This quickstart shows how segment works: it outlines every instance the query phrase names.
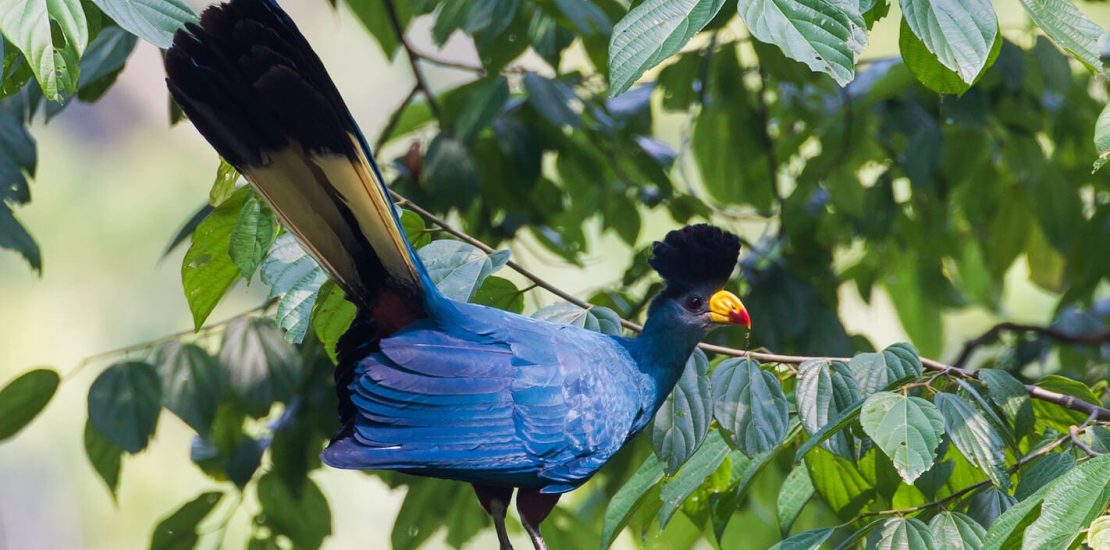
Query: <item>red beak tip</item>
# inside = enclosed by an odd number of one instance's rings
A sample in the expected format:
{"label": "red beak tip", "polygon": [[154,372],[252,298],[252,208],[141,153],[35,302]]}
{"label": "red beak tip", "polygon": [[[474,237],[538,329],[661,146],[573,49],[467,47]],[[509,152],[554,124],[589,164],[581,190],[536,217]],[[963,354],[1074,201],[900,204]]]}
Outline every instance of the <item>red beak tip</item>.
{"label": "red beak tip", "polygon": [[750,316],[746,310],[742,310],[738,311],[734,310],[729,312],[730,321],[735,324],[742,325],[750,329],[751,325]]}

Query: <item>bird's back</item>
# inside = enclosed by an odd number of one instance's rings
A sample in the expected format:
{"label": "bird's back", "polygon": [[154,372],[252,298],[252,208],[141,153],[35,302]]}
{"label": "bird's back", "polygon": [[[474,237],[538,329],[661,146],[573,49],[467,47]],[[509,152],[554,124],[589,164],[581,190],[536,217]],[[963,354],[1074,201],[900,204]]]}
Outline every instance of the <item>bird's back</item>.
{"label": "bird's back", "polygon": [[486,484],[545,488],[551,492],[564,492],[582,483],[608,460],[628,438],[651,403],[650,388],[623,345],[612,337],[572,326],[541,321],[482,306],[455,303],[443,319],[416,322],[381,342],[381,349],[358,362],[350,389],[358,414],[350,435],[334,442],[324,454],[324,460],[335,467],[371,469],[384,468]]}

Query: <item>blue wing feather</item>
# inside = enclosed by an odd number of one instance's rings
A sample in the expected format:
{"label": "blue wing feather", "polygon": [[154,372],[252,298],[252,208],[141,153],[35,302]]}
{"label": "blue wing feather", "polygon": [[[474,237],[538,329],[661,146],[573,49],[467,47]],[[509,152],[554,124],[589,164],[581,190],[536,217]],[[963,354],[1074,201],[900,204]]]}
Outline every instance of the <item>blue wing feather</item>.
{"label": "blue wing feather", "polygon": [[577,328],[551,324],[479,306],[452,303],[448,322],[420,321],[381,341],[381,349],[359,363],[351,388],[358,415],[352,437],[334,443],[324,452],[324,460],[335,467],[392,469],[474,482],[537,487],[560,493],[582,484],[622,446],[644,405],[631,357],[614,338]]}

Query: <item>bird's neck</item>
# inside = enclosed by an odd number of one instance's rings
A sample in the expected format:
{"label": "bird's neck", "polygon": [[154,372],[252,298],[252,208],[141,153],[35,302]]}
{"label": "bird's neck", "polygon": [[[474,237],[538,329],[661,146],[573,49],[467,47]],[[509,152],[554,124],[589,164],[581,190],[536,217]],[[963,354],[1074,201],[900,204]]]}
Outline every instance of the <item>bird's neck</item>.
{"label": "bird's neck", "polygon": [[689,357],[703,336],[703,332],[698,329],[670,319],[666,311],[660,311],[648,317],[642,332],[638,337],[630,341],[629,348],[638,369],[648,376],[652,383],[651,408],[652,414],[658,408],[677,382]]}

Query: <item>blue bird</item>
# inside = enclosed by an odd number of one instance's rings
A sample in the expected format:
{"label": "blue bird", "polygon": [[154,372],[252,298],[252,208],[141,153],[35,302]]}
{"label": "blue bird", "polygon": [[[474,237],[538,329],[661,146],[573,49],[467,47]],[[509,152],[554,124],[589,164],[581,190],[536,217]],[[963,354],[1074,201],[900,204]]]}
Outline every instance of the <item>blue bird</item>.
{"label": "blue bird", "polygon": [[736,236],[706,224],[672,231],[654,245],[651,265],[665,282],[664,290],[652,300],[643,332],[638,338],[611,336],[448,299],[439,292],[406,237],[372,154],[319,58],[285,12],[273,0],[234,0],[205,10],[199,22],[177,32],[165,59],[169,91],[202,135],[255,186],[281,220],[358,307],[358,318],[339,342],[336,374],[340,427],[321,457],[332,468],[385,469],[472,483],[484,509],[492,516],[502,548],[509,548],[504,515],[514,492],[522,522],[537,549],[546,547],[538,528],[562,494],[582,485],[648,424],[676,383],[692,350],[713,327],[729,324],[751,326],[742,302],[723,288],[736,265],[740,246]]}

